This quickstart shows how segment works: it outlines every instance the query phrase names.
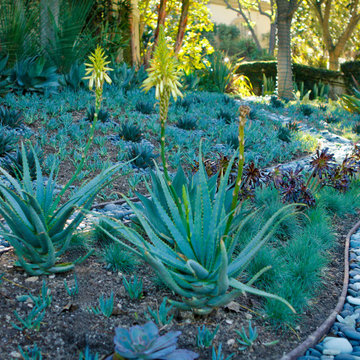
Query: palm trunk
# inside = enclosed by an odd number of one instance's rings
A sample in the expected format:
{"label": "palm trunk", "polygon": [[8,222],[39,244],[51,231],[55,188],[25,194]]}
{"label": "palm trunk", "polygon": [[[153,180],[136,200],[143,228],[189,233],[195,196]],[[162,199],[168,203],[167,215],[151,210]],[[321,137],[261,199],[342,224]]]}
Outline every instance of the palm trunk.
{"label": "palm trunk", "polygon": [[277,78],[278,96],[282,98],[286,98],[290,99],[293,98],[293,77],[292,70],[291,47],[291,35],[290,31],[291,27],[291,16],[283,16],[278,18],[277,26],[278,44],[277,69]]}
{"label": "palm trunk", "polygon": [[[41,46],[43,50],[47,47],[48,43],[54,41],[54,25],[58,25],[59,11],[59,0],[40,0],[40,19],[41,27],[40,36]],[[52,17],[55,24],[52,23]]]}
{"label": "palm trunk", "polygon": [[140,15],[138,7],[138,0],[131,0],[131,15],[129,20],[130,24],[131,36],[131,49],[132,65],[137,69],[139,68],[140,64],[140,38],[139,33],[140,19]]}
{"label": "palm trunk", "polygon": [[190,5],[190,0],[183,0],[182,5],[181,15],[180,18],[178,31],[176,40],[175,45],[175,49],[174,51],[176,55],[180,51],[185,34],[187,24],[189,7]]}

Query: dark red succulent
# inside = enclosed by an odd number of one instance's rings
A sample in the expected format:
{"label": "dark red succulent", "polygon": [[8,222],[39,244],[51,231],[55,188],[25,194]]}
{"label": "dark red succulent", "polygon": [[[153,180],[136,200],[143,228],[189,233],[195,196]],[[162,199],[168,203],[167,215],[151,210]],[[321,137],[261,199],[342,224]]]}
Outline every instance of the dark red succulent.
{"label": "dark red succulent", "polygon": [[317,149],[316,154],[312,159],[310,163],[312,170],[312,177],[318,176],[321,180],[324,174],[325,176],[331,172],[336,165],[334,155],[328,152],[329,150],[330,149],[326,148],[322,150]]}

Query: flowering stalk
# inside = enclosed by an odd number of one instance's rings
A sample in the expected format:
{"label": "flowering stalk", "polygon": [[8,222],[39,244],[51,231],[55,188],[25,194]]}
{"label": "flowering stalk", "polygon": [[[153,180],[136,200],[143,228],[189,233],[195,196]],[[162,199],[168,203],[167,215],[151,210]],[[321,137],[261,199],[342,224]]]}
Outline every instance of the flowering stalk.
{"label": "flowering stalk", "polygon": [[142,86],[145,91],[149,90],[154,86],[156,90],[155,96],[160,102],[160,118],[161,132],[160,136],[161,152],[161,157],[164,170],[164,176],[169,185],[171,185],[171,181],[168,172],[165,154],[165,128],[168,112],[170,98],[172,95],[176,102],[177,97],[182,95],[179,89],[181,85],[179,82],[180,76],[177,60],[172,51],[168,49],[163,27],[161,25],[160,29],[158,43],[156,48],[148,70],[148,78],[144,81]]}
{"label": "flowering stalk", "polygon": [[239,145],[239,151],[238,168],[237,175],[234,188],[232,201],[230,211],[230,215],[227,224],[227,231],[229,230],[231,222],[234,216],[234,212],[236,208],[237,203],[241,184],[242,180],[243,170],[245,159],[244,155],[245,139],[244,131],[247,117],[250,112],[250,107],[242,105],[239,109],[240,114],[239,119],[239,131],[238,135]]}
{"label": "flowering stalk", "polygon": [[[89,57],[90,63],[85,63],[86,67],[86,71],[84,79],[89,79],[89,89],[95,93],[95,109],[94,118],[90,130],[90,135],[82,154],[82,157],[73,175],[66,185],[62,189],[58,195],[57,201],[53,202],[55,207],[58,205],[62,196],[77,178],[83,167],[87,156],[87,154],[93,141],[94,135],[102,100],[103,88],[105,82],[111,84],[112,80],[106,72],[114,70],[106,66],[111,62],[106,60],[107,58],[103,49],[98,45],[94,52]],[[94,85],[95,89],[93,91]]]}

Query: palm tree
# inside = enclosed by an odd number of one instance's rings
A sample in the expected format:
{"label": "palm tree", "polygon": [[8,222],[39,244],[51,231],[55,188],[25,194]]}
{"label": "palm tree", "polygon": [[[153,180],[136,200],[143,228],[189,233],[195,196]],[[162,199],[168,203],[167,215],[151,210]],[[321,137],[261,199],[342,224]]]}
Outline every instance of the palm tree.
{"label": "palm tree", "polygon": [[293,76],[292,69],[291,46],[291,24],[293,16],[299,5],[302,0],[276,0],[277,6],[277,30],[278,44],[277,67],[277,80],[278,96],[282,98],[286,98],[290,99],[293,98]]}

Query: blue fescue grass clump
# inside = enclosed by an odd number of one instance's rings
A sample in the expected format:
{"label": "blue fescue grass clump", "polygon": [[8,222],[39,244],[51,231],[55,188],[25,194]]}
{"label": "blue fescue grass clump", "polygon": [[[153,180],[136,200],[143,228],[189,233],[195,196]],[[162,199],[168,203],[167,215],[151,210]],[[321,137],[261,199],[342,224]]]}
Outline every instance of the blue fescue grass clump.
{"label": "blue fescue grass clump", "polygon": [[[296,324],[301,313],[311,305],[311,301],[322,288],[322,276],[330,260],[329,252],[336,243],[331,221],[335,213],[343,216],[354,212],[360,200],[355,200],[356,184],[353,184],[347,193],[336,192],[331,189],[322,189],[318,194],[318,203],[316,207],[306,209],[296,217],[290,217],[281,224],[267,245],[260,251],[249,267],[248,276],[251,277],[264,267],[271,266],[270,270],[263,274],[255,285],[269,292],[277,293],[291,303],[298,312],[294,315],[286,306],[270,299],[265,299],[263,310],[271,323],[276,327]],[[277,190],[269,188],[263,188],[256,191],[254,200],[245,204],[260,209],[257,223],[253,223],[244,228],[242,236],[243,244],[270,215],[274,211],[282,206]]]}

